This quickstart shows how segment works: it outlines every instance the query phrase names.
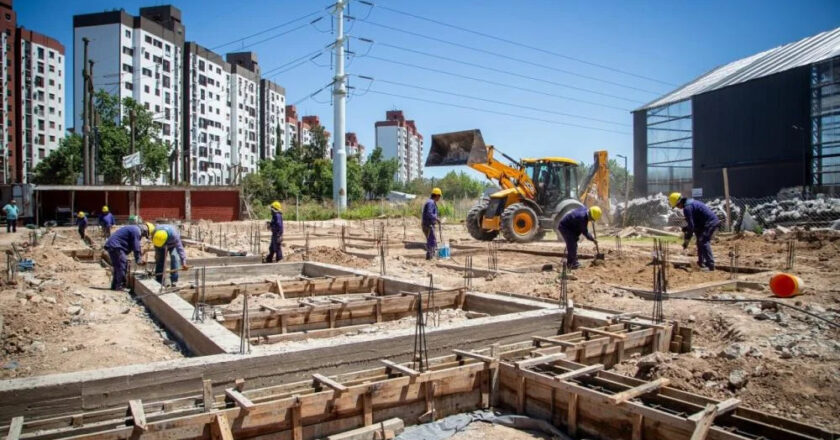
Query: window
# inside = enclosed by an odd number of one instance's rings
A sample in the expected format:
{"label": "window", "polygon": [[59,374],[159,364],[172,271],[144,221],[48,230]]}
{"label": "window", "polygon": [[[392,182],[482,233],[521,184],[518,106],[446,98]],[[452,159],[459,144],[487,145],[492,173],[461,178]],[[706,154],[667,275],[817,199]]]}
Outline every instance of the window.
{"label": "window", "polygon": [[142,73],[143,75],[148,77],[152,77],[152,73],[150,69],[146,68],[142,68]]}
{"label": "window", "polygon": [[170,78],[167,76],[163,76],[162,79],[163,87],[166,88],[170,88]]}
{"label": "window", "polygon": [[144,88],[144,92],[146,93],[150,93],[150,89],[149,85],[145,85]]}
{"label": "window", "polygon": [[133,90],[133,84],[130,82],[125,82],[124,86],[126,90]]}
{"label": "window", "polygon": [[45,157],[45,149],[41,148],[39,148],[39,157],[40,159],[44,159]]}
{"label": "window", "polygon": [[37,50],[37,55],[38,59],[44,59],[45,53],[44,49],[41,47],[40,46]]}
{"label": "window", "polygon": [[152,38],[150,36],[146,35],[144,39],[145,43],[151,44],[152,42]]}
{"label": "window", "polygon": [[50,129],[55,129],[56,126],[54,121],[50,121],[49,124]]}
{"label": "window", "polygon": [[840,104],[840,57],[834,58],[812,66],[811,71],[811,120],[810,139],[813,161],[810,168],[812,172],[812,183],[819,188],[840,186]]}
{"label": "window", "polygon": [[134,53],[134,52],[133,48],[124,46],[122,49],[122,53],[126,55],[131,56],[133,57]]}
{"label": "window", "polygon": [[50,78],[48,82],[50,86],[55,86],[55,80]]}
{"label": "window", "polygon": [[131,38],[131,31],[126,29],[124,32],[125,37],[127,38]]}
{"label": "window", "polygon": [[55,72],[55,67],[54,65],[50,65],[49,67],[49,71],[51,72]]}
{"label": "window", "polygon": [[147,52],[144,52],[144,56],[146,60],[150,60],[150,56],[149,52],[145,51]]}
{"label": "window", "polygon": [[169,72],[170,70],[170,62],[167,60],[163,60],[162,63],[162,67],[164,72]]}
{"label": "window", "polygon": [[685,194],[691,194],[693,179],[693,147],[691,101],[685,100],[678,102],[647,110],[647,172],[648,176],[647,191],[652,194],[658,192],[669,193],[677,190]]}
{"label": "window", "polygon": [[45,73],[45,64],[42,62],[38,62],[37,67],[37,72],[42,74]]}
{"label": "window", "polygon": [[162,58],[158,56],[153,56],[153,62],[160,64],[162,62]]}
{"label": "window", "polygon": [[204,71],[205,69],[205,64],[203,60],[199,60],[198,65],[198,67],[200,71]]}
{"label": "window", "polygon": [[123,64],[123,72],[129,73],[133,73],[133,68],[131,65],[127,64]]}
{"label": "window", "polygon": [[54,143],[56,141],[56,137],[54,135],[50,135],[49,138],[51,143]]}

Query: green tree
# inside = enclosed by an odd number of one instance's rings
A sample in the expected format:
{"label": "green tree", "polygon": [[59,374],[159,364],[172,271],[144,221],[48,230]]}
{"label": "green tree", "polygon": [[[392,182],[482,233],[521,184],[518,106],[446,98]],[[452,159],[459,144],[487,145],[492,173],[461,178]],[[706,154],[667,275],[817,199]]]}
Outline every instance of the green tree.
{"label": "green tree", "polygon": [[319,125],[311,128],[312,143],[307,146],[307,155],[311,161],[318,159],[322,159],[329,156],[327,153],[328,143],[328,139],[326,135],[324,127]]}
{"label": "green tree", "polygon": [[[130,153],[131,132],[130,115],[134,113],[135,144],[136,150],[140,152],[141,163],[135,172],[139,178],[156,179],[166,174],[169,166],[169,145],[159,138],[160,126],[154,119],[153,114],[131,98],[125,98],[121,103],[117,97],[100,90],[96,95],[96,110],[100,118],[95,135],[99,153],[97,160],[99,172],[104,175],[105,184],[119,184],[126,183],[131,175],[122,165],[122,158]],[[120,106],[122,106],[123,119],[120,119]]]}
{"label": "green tree", "polygon": [[623,165],[623,160],[620,164],[616,159],[608,159],[608,166],[610,178],[610,196],[622,201],[624,200],[625,184],[627,184],[629,197],[633,199],[633,175],[629,174],[629,170],[626,170]]}
{"label": "green tree", "polygon": [[398,169],[398,161],[394,158],[386,160],[383,157],[382,148],[377,146],[372,152],[368,159],[362,167],[362,187],[368,197],[373,198],[384,197],[394,186],[394,181],[395,175]]}
{"label": "green tree", "polygon": [[73,134],[61,140],[59,147],[44,159],[40,161],[34,170],[33,183],[40,184],[45,184],[68,185],[76,184],[78,177],[82,171],[82,138],[77,134]]}
{"label": "green tree", "polygon": [[364,189],[362,183],[362,167],[360,159],[358,155],[350,155],[347,160],[347,198],[349,202],[355,202],[363,199],[364,195]]}

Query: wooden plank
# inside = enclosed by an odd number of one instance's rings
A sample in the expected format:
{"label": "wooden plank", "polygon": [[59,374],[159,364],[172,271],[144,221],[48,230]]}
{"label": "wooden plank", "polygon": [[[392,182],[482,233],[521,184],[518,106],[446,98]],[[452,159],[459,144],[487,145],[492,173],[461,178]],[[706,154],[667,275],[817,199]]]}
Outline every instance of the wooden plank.
{"label": "wooden plank", "polygon": [[363,417],[363,422],[364,426],[369,426],[373,424],[373,410],[372,397],[371,393],[366,393],[362,395]]}
{"label": "wooden plank", "polygon": [[146,431],[148,428],[146,420],[145,412],[143,406],[142,401],[138,399],[129,400],[129,411],[132,418],[134,426],[142,431]]}
{"label": "wooden plank", "polygon": [[462,358],[469,358],[481,361],[487,363],[495,363],[496,359],[492,358],[492,357],[468,351],[456,349],[451,351],[456,354],[457,357]]}
{"label": "wooden plank", "polygon": [[386,367],[392,371],[396,371],[413,378],[420,376],[420,372],[405,366],[398,364],[386,359],[382,359],[381,362],[386,365]]}
{"label": "wooden plank", "polygon": [[620,404],[632,399],[661,388],[668,385],[670,381],[666,378],[661,378],[654,380],[615,394],[611,396],[609,400],[613,404]]}
{"label": "wooden plank", "polygon": [[280,297],[280,299],[285,299],[285,294],[284,290],[280,277],[276,277],[275,282],[276,288]]}
{"label": "wooden plank", "polygon": [[234,388],[229,388],[225,390],[226,396],[233,400],[236,404],[247,412],[252,410],[255,406],[253,402]]}
{"label": "wooden plank", "polygon": [[10,423],[9,428],[8,434],[6,438],[8,440],[19,440],[22,431],[24,420],[24,416],[17,416],[12,419]]}
{"label": "wooden plank", "polygon": [[212,440],[235,440],[228,420],[224,413],[216,413],[213,422],[211,430],[211,436]]}
{"label": "wooden plank", "polygon": [[[401,418],[392,418],[378,423],[375,425],[368,426],[332,435],[326,437],[327,440],[369,440],[376,439],[385,440],[393,438],[393,434],[400,434],[404,429],[405,424]],[[388,433],[384,438],[380,435],[384,433]]]}
{"label": "wooden plank", "polygon": [[[568,404],[567,415],[568,433],[573,437],[575,437],[577,433],[578,404],[579,400],[579,395],[574,392],[570,392]],[[554,392],[552,389],[552,393]]]}
{"label": "wooden plank", "polygon": [[603,336],[607,336],[613,339],[623,340],[627,339],[627,335],[625,334],[616,333],[587,327],[581,327],[577,329],[584,333],[590,333],[599,335]]}
{"label": "wooden plank", "polygon": [[[731,412],[738,408],[741,402],[740,399],[735,398],[731,398],[724,401],[722,401],[716,404],[716,415],[722,415]],[[699,422],[704,416],[706,412],[706,408],[702,411],[700,411],[688,417],[689,420],[695,422]]]}
{"label": "wooden plank", "polygon": [[717,405],[709,403],[706,407],[700,414],[699,418],[696,422],[695,428],[689,440],[705,440],[717,414]]}
{"label": "wooden plank", "polygon": [[523,374],[523,376],[519,377],[519,380],[517,388],[517,412],[520,414],[525,414],[526,385],[526,378]]}
{"label": "wooden plank", "polygon": [[299,396],[295,395],[294,398],[296,404],[290,408],[291,415],[292,435],[292,440],[303,440],[303,427],[301,421],[301,409],[302,405]]}
{"label": "wooden plank", "polygon": [[518,369],[524,369],[533,366],[543,364],[551,363],[561,359],[563,360],[567,359],[566,353],[557,353],[543,356],[535,357],[516,362],[515,364]]}
{"label": "wooden plank", "polygon": [[313,380],[318,383],[332,389],[338,393],[341,393],[347,391],[347,387],[331,379],[320,374],[316,374],[318,373],[312,375]]}
{"label": "wooden plank", "polygon": [[632,433],[631,440],[643,440],[644,416],[640,414],[634,414],[632,417]]}
{"label": "wooden plank", "polygon": [[592,374],[597,372],[603,370],[604,365],[600,364],[594,364],[589,366],[588,366],[557,375],[554,376],[554,379],[558,381],[569,380],[586,375]]}

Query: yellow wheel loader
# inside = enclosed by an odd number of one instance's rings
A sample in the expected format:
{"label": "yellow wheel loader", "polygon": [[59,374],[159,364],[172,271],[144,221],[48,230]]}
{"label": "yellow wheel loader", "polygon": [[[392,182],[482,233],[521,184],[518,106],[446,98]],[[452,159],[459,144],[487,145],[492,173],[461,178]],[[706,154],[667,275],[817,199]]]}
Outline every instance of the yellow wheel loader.
{"label": "yellow wheel loader", "polygon": [[[569,211],[587,205],[598,204],[608,212],[609,177],[606,151],[596,151],[593,170],[579,189],[577,180],[578,162],[564,157],[551,157],[516,160],[485,143],[479,129],[432,135],[432,142],[425,166],[443,166],[466,165],[482,173],[490,180],[499,185],[501,190],[481,199],[467,214],[466,227],[471,236],[479,240],[489,241],[501,234],[507,241],[524,243],[542,239],[548,230],[557,230],[561,218]],[[494,157],[497,152],[512,164],[503,163]]]}

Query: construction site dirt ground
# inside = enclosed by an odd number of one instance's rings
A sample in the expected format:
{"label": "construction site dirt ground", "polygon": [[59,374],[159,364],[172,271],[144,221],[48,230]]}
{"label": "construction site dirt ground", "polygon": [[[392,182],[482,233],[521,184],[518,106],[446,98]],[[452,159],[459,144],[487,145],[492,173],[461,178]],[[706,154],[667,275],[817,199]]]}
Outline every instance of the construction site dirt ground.
{"label": "construction site dirt ground", "polygon": [[[670,300],[664,302],[664,317],[694,329],[691,353],[630,358],[613,368],[620,373],[647,379],[666,376],[676,388],[720,399],[737,396],[745,406],[835,430],[840,430],[840,332],[829,324],[789,308],[764,308],[757,302]],[[4,320],[0,364],[0,378],[22,377],[150,362],[186,356],[129,293],[108,291],[109,274],[101,264],[75,261],[61,250],[84,248],[73,228],[57,228],[56,241],[44,240],[33,250],[22,250],[23,257],[35,260],[34,271],[19,273],[17,285],[4,284],[0,290],[0,308]],[[728,264],[730,250],[738,254],[738,265],[769,268],[771,272],[734,275],[740,280],[767,286],[771,274],[785,267],[788,242],[793,239],[797,253],[793,273],[803,278],[806,294],[781,301],[840,324],[840,234],[820,231],[758,236],[719,235],[712,246],[719,263]],[[650,316],[654,303],[617,286],[651,290],[653,282],[650,238],[624,239],[620,255],[613,238],[605,230],[598,236],[607,261],[597,267],[587,258],[568,281],[568,295],[574,304]],[[446,225],[442,235],[454,245],[453,258],[445,261],[425,261],[422,248],[398,248],[400,241],[423,241],[416,219],[391,219],[385,231],[390,245],[384,264],[386,274],[425,283],[433,273],[435,286],[463,286],[463,270],[440,267],[439,263],[463,267],[465,254],[457,246],[472,246],[473,268],[488,268],[492,256],[487,244],[470,239],[461,224]],[[341,251],[340,222],[312,222],[304,225],[288,222],[283,246],[287,261],[311,260],[378,272],[383,266],[373,242],[351,239],[355,237],[372,237],[377,222],[346,222],[346,253]],[[555,270],[523,273],[508,272],[472,278],[472,291],[507,292],[557,300],[560,294],[559,268],[563,257],[501,251],[496,253],[497,269],[523,268],[551,262]],[[192,228],[204,228],[204,242],[215,246],[220,225],[228,249],[247,251],[253,246],[252,231],[261,231],[260,249],[264,254],[269,243],[264,221],[220,224],[203,223]],[[729,271],[702,272],[691,267],[667,271],[670,290],[731,278]],[[706,299],[772,299],[768,287],[735,290],[729,286],[713,289],[700,296]],[[563,251],[562,243],[548,240],[528,245],[501,244],[502,248]],[[14,234],[0,234],[1,248],[30,240],[26,229]],[[692,262],[696,257],[693,245],[686,253],[676,243],[669,246],[671,258]],[[579,253],[593,256],[595,247],[584,241]],[[465,438],[490,438],[478,432],[458,434]],[[310,240],[308,250],[304,239],[307,232]]]}

